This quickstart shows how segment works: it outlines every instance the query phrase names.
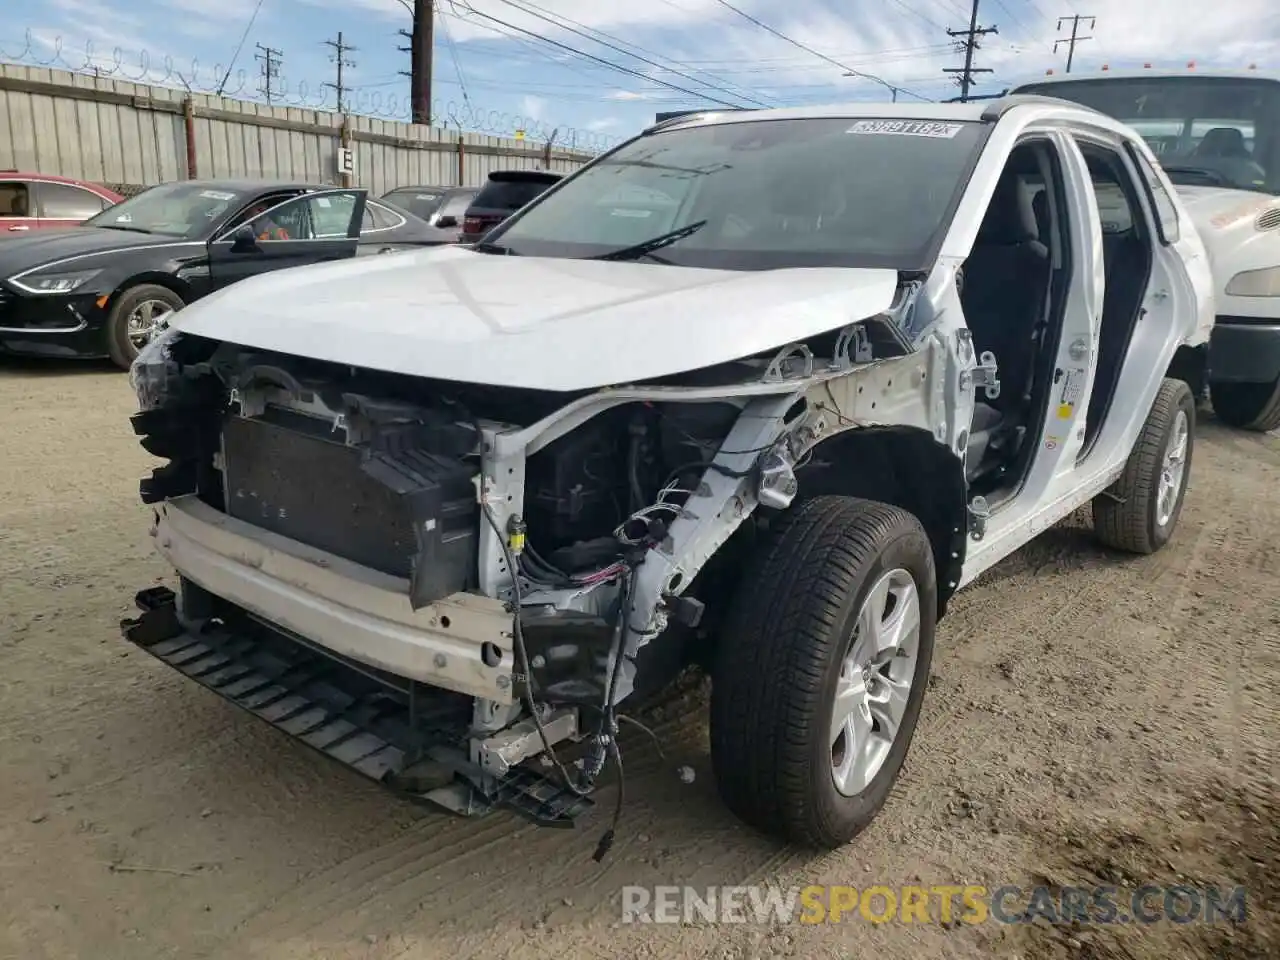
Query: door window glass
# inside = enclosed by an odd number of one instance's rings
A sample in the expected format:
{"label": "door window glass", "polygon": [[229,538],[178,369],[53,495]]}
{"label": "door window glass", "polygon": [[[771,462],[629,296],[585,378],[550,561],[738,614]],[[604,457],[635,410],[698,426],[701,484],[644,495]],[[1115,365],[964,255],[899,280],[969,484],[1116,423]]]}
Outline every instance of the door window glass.
{"label": "door window glass", "polygon": [[322,195],[305,195],[261,213],[250,220],[250,227],[259,242],[294,240],[347,238],[357,196],[353,193],[327,193]]}
{"label": "door window glass", "polygon": [[105,200],[85,189],[65,184],[41,182],[37,186],[42,218],[83,221],[101,212],[107,205]]}
{"label": "door window glass", "polygon": [[1131,147],[1129,153],[1137,165],[1148,190],[1157,221],[1162,241],[1166,244],[1176,243],[1180,238],[1177,210],[1172,200],[1155,171],[1142,153]]}
{"label": "door window glass", "polygon": [[0,181],[0,217],[28,217],[33,216],[29,200],[29,189],[25,183],[14,181]]}
{"label": "door window glass", "polygon": [[309,196],[304,199],[312,224],[315,238],[344,238],[348,235],[356,202],[357,195],[353,193],[343,193],[321,196]]}

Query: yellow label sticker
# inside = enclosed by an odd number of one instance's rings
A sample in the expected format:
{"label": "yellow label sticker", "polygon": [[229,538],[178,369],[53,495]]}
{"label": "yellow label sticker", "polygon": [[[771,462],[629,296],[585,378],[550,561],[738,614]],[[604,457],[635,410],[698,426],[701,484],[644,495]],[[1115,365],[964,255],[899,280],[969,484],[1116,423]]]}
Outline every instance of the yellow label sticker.
{"label": "yellow label sticker", "polygon": [[1063,404],[1058,405],[1058,419],[1070,419],[1073,413],[1073,404]]}

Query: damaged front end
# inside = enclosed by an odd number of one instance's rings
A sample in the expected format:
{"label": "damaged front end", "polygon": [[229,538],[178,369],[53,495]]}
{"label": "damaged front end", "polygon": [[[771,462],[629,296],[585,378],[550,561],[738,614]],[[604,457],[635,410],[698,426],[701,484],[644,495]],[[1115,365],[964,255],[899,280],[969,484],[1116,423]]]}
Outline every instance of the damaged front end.
{"label": "damaged front end", "polygon": [[[591,788],[617,746],[618,707],[656,693],[714,640],[716,620],[761,522],[793,501],[820,445],[847,431],[887,425],[921,434],[960,458],[969,413],[954,406],[949,388],[973,362],[964,339],[931,338],[912,351],[889,318],[871,318],[808,343],[652,383],[567,394],[416,378],[273,353],[167,330],[142,352],[130,375],[141,406],[132,423],[145,449],[167,462],[141,483],[142,499],[153,506],[156,547],[180,573],[180,590],[150,589],[137,595],[141,616],[122,625],[126,637],[174,668],[360,773],[465,815],[508,806],[544,824],[565,825],[589,806]],[[917,291],[906,286],[893,309],[913,310]]]}

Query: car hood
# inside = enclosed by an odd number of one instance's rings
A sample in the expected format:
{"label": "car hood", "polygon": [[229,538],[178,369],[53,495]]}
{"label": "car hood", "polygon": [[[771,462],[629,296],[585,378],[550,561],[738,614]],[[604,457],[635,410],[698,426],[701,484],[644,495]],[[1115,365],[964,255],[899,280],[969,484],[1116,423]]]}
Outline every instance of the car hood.
{"label": "car hood", "polygon": [[1218,187],[1178,185],[1176,189],[1180,198],[1198,229],[1214,231],[1229,228],[1241,221],[1251,221],[1264,209],[1274,206],[1280,206],[1280,198],[1260,192]]}
{"label": "car hood", "polygon": [[826,268],[746,272],[696,269],[637,263],[503,256],[450,247],[315,265],[261,275],[227,287],[176,313],[172,325],[182,331],[266,350],[412,376],[557,391],[574,391],[645,380],[716,365],[801,340],[881,313],[892,304],[898,281],[894,270]]}
{"label": "car hood", "polygon": [[67,229],[39,229],[18,237],[10,235],[0,239],[0,279],[6,279],[18,273],[53,262],[83,255],[99,253],[169,242],[177,242],[178,238],[95,227],[76,227]]}
{"label": "car hood", "polygon": [[1280,231],[1274,226],[1261,229],[1256,225],[1259,215],[1268,210],[1280,210],[1280,197],[1263,193],[1214,187],[1178,186],[1178,192],[1204,244],[1216,277],[1219,296],[1224,295],[1225,286],[1237,272],[1265,268],[1280,262]]}

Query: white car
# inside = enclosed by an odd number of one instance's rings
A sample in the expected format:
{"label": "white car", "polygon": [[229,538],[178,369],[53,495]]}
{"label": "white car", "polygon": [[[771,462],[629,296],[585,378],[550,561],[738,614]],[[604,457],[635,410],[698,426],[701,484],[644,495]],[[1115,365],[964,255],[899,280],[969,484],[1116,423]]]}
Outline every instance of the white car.
{"label": "white car", "polygon": [[[824,848],[846,843],[877,814],[900,770],[922,707],[938,621],[956,590],[1085,503],[1104,544],[1142,554],[1164,546],[1178,522],[1194,443],[1194,396],[1168,369],[1180,352],[1204,344],[1215,312],[1203,244],[1141,138],[1116,120],[1077,106],[1018,97],[987,105],[866,105],[688,116],[648,129],[561,182],[477,245],[306,267],[247,280],[187,307],[132,368],[143,447],[169,461],[142,484],[158,549],[179,574],[179,590],[144,589],[125,636],[202,684],[356,770],[464,814],[507,804],[544,823],[581,815],[607,762],[621,766],[618,722],[691,660],[709,665],[712,766],[727,806],[757,828]],[[1107,258],[1099,200],[1133,226],[1123,258]]]}
{"label": "white car", "polygon": [[[1142,134],[1180,194],[1206,247],[1213,267],[1217,316],[1207,360],[1209,393],[1217,416],[1234,426],[1262,431],[1280,428],[1280,75],[1250,71],[1146,70],[1061,75],[1016,87],[1014,94],[1040,94],[1073,101],[1115,116]],[[1193,364],[1182,364],[1177,371],[1199,389],[1202,369]]]}

